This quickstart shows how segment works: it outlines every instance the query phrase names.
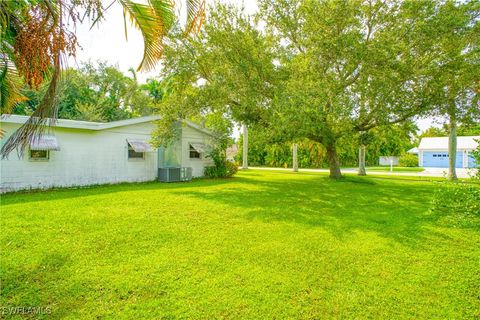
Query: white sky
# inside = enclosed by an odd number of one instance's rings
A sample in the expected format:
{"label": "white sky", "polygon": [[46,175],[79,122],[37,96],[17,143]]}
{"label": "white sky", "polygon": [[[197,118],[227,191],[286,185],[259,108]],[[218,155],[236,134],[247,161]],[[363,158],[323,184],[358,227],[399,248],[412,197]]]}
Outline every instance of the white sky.
{"label": "white sky", "polygon": [[[123,14],[121,6],[115,2],[108,10],[103,21],[92,28],[88,22],[77,25],[77,39],[80,46],[77,51],[76,58],[70,58],[68,62],[69,67],[78,68],[81,62],[103,60],[118,67],[122,72],[127,73],[128,69],[132,68],[136,69],[141,61],[143,54],[143,40],[140,32],[128,23],[128,42],[126,38],[125,39]],[[240,8],[243,4],[247,13],[254,13],[257,9],[257,0],[220,0],[220,2],[237,4]],[[137,75],[139,82],[144,82],[147,78],[158,76],[161,71],[157,69],[149,72],[138,72]],[[417,121],[419,127],[422,131],[434,124],[432,119],[422,119]],[[184,1],[177,1],[178,11],[185,12],[185,6]],[[207,0],[207,4],[213,3],[213,0]],[[104,3],[110,3],[110,1]]]}

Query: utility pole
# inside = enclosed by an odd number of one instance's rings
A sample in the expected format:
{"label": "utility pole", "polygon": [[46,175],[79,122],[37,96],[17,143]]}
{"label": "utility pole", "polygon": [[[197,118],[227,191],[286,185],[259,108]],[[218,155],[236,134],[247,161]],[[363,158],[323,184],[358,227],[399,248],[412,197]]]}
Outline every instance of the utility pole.
{"label": "utility pole", "polygon": [[244,123],[243,125],[243,146],[242,165],[242,169],[248,169],[248,130],[246,125]]}

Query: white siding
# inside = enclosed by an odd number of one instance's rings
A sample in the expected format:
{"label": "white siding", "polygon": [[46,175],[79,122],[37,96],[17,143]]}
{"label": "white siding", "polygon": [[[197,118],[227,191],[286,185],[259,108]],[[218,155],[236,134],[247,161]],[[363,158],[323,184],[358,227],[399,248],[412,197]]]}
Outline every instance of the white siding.
{"label": "white siding", "polygon": [[195,129],[185,125],[182,128],[182,167],[192,167],[192,176],[197,177],[203,176],[204,171],[204,167],[213,165],[213,161],[209,158],[206,157],[206,154],[201,154],[201,159],[190,159],[189,148],[189,143],[202,143],[206,145],[212,144],[207,135]]}
{"label": "white siding", "polygon": [[[8,191],[26,189],[59,187],[126,182],[136,182],[154,180],[157,174],[157,152],[145,153],[145,160],[129,160],[127,156],[127,138],[133,138],[150,139],[150,133],[153,128],[151,122],[99,131],[63,128],[57,128],[53,131],[60,145],[61,151],[50,151],[50,159],[46,161],[30,161],[27,149],[23,158],[19,158],[14,151],[8,158],[1,161],[1,174],[0,178],[2,191]],[[2,123],[2,128],[9,134],[19,127],[19,124]]]}

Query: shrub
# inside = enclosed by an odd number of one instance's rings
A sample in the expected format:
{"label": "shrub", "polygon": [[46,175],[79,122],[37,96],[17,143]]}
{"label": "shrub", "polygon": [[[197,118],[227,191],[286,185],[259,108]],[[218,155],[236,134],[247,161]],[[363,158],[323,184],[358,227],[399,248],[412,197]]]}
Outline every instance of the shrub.
{"label": "shrub", "polygon": [[445,218],[448,221],[456,225],[469,226],[473,224],[480,225],[480,188],[471,183],[459,182],[441,182],[434,193],[431,210],[433,213],[438,214]]}
{"label": "shrub", "polygon": [[399,166],[404,167],[417,167],[418,165],[418,156],[413,154],[404,154],[406,155],[402,155],[399,159]]}
{"label": "shrub", "polygon": [[475,161],[477,169],[476,175],[472,178],[479,179],[480,179],[480,139],[478,139],[474,140],[478,142],[478,145],[476,149],[472,151],[472,155]]}
{"label": "shrub", "polygon": [[238,170],[238,166],[233,162],[227,160],[225,152],[222,148],[216,147],[209,153],[208,157],[212,158],[214,162],[214,166],[205,167],[204,172],[204,176],[211,178],[226,178],[231,177],[236,174]]}

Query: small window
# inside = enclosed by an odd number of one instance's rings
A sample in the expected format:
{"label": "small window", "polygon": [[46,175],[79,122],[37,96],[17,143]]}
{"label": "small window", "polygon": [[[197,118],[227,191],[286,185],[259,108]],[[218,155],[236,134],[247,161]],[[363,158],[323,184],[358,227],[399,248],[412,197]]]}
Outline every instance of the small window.
{"label": "small window", "polygon": [[39,161],[48,161],[49,159],[49,151],[47,150],[30,150],[30,160]]}
{"label": "small window", "polygon": [[444,153],[443,157],[447,157],[449,155],[445,154]]}
{"label": "small window", "polygon": [[144,152],[136,152],[129,144],[128,146],[128,159],[144,159]]}
{"label": "small window", "polygon": [[200,159],[201,157],[201,155],[191,144],[189,150],[190,157],[191,159],[193,158]]}
{"label": "small window", "polygon": [[437,157],[437,155],[435,154],[433,154],[433,157]]}

